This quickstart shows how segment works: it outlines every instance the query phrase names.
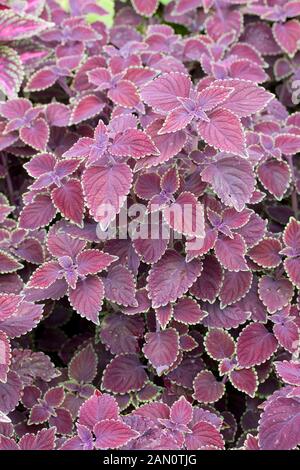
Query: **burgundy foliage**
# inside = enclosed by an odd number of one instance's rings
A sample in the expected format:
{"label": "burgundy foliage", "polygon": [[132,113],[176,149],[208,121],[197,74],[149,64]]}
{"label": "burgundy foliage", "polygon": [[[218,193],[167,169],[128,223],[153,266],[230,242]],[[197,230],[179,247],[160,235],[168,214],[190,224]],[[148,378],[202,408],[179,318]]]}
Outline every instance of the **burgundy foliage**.
{"label": "burgundy foliage", "polygon": [[[89,13],[106,15],[96,0],[70,0],[68,12],[54,0],[26,0],[19,2],[0,0],[0,450],[185,449],[191,450],[234,449],[291,450],[300,447],[300,167],[299,163],[300,141],[300,1],[270,0],[174,0],[164,6],[157,0],[115,2],[114,26],[109,29],[99,20],[88,23]],[[134,211],[136,203],[145,207],[142,217]]]}

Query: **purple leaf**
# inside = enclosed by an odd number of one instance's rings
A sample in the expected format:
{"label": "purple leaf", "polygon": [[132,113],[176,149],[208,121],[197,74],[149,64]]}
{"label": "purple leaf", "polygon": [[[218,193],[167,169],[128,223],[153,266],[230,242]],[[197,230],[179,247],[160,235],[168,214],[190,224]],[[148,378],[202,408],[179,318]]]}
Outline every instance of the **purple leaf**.
{"label": "purple leaf", "polygon": [[116,449],[121,447],[126,444],[133,439],[139,436],[139,433],[133,430],[127,425],[121,421],[113,420],[102,420],[95,425],[93,430],[96,437],[95,446],[98,449],[104,450],[107,449]]}
{"label": "purple leaf", "polygon": [[143,348],[143,352],[146,357],[155,368],[158,374],[161,375],[165,370],[169,369],[176,360],[179,350],[179,341],[178,334],[175,329],[171,328],[165,330],[154,333],[147,333],[145,337],[146,342]]}
{"label": "purple leaf", "polygon": [[279,397],[273,400],[266,406],[264,411],[262,414],[259,427],[259,441],[260,447],[264,450],[290,450],[296,447],[300,441],[300,436],[299,432],[300,428],[299,424],[300,414],[300,405],[299,400],[291,398]]}
{"label": "purple leaf", "polygon": [[13,338],[18,337],[25,334],[35,328],[42,318],[43,312],[43,305],[37,305],[31,302],[23,301],[14,314],[7,318],[2,322],[0,327],[9,337]]}
{"label": "purple leaf", "polygon": [[164,74],[153,81],[145,85],[142,89],[141,95],[143,100],[157,111],[165,113],[175,109],[179,104],[178,98],[188,98],[190,93],[191,83],[189,77],[180,73],[174,73]]}
{"label": "purple leaf", "polygon": [[262,110],[270,101],[274,97],[271,93],[258,86],[251,81],[235,79],[230,79],[226,80],[218,80],[214,82],[214,85],[219,85],[231,88],[235,88],[233,92],[222,104],[223,107],[231,111],[239,117],[245,117]]}
{"label": "purple leaf", "polygon": [[231,371],[229,375],[232,385],[238,390],[246,393],[253,398],[257,389],[258,383],[257,376],[253,369],[236,369]]}
{"label": "purple leaf", "polygon": [[80,181],[74,179],[70,179],[60,187],[54,189],[51,194],[53,202],[55,206],[62,214],[65,218],[70,220],[79,225],[81,225],[84,213],[84,199],[81,185]]}
{"label": "purple leaf", "polygon": [[135,298],[135,292],[136,290],[134,277],[128,269],[122,266],[109,268],[107,276],[103,280],[105,288],[105,297],[111,301],[122,305],[126,307],[129,306],[137,306],[137,302]]}
{"label": "purple leaf", "polygon": [[111,420],[119,419],[119,408],[115,399],[111,396],[107,394],[102,394],[97,390],[89,399],[84,402],[80,409],[79,414],[79,419],[80,425],[85,425],[88,429],[92,430],[96,423],[103,420]]}
{"label": "purple leaf", "polygon": [[189,263],[187,263],[183,257],[176,252],[169,249],[164,255],[151,269],[148,278],[148,288],[149,296],[152,301],[152,307],[158,307],[163,306],[174,300],[182,296],[195,281],[200,274],[202,269],[201,261],[194,260]]}
{"label": "purple leaf", "polygon": [[246,155],[245,140],[241,123],[235,114],[225,109],[217,109],[209,112],[209,121],[200,121],[198,124],[198,130],[201,137],[210,145],[224,152],[230,152],[243,157]]}
{"label": "purple leaf", "polygon": [[223,275],[222,267],[216,258],[212,255],[206,255],[203,261],[203,270],[200,276],[193,285],[190,290],[191,294],[195,296],[198,300],[207,301],[213,303],[216,299],[222,285]]}
{"label": "purple leaf", "polygon": [[180,298],[174,307],[173,318],[177,321],[181,323],[188,324],[195,324],[200,323],[206,314],[202,311],[198,303],[194,300],[186,297],[187,298]]}
{"label": "purple leaf", "polygon": [[79,383],[87,383],[92,382],[96,375],[97,371],[97,364],[98,362],[96,354],[92,346],[90,344],[84,348],[77,353],[72,359],[68,367],[68,374],[70,379],[78,382]]}
{"label": "purple leaf", "polygon": [[286,162],[282,161],[273,160],[269,160],[258,167],[258,176],[261,182],[266,189],[279,200],[281,200],[285,193],[290,183],[291,176],[289,167]]}
{"label": "purple leaf", "polygon": [[132,129],[128,129],[127,132],[117,134],[114,140],[112,145],[109,150],[111,154],[118,156],[130,156],[137,159],[149,155],[158,155],[159,151],[158,150],[147,134],[140,130]]}
{"label": "purple leaf", "polygon": [[265,268],[273,268],[278,266],[281,262],[281,257],[279,253],[282,247],[280,241],[275,238],[265,238],[252,248],[248,252],[248,254],[254,262]]}
{"label": "purple leaf", "polygon": [[187,450],[207,450],[224,449],[224,442],[221,434],[211,423],[200,421],[192,426],[192,430],[191,434],[187,434],[185,439]]}
{"label": "purple leaf", "polygon": [[110,167],[97,166],[86,169],[83,176],[83,187],[88,206],[92,215],[96,221],[100,222],[104,229],[106,228],[119,212],[126,199],[126,197],[131,187],[132,173],[128,165],[121,163]]}
{"label": "purple leaf", "polygon": [[11,411],[13,411],[18,404],[21,397],[22,383],[17,373],[11,370],[7,373],[7,379],[5,383],[0,382],[0,409],[3,413],[7,414]]}
{"label": "purple leaf", "polygon": [[9,340],[7,336],[4,332],[0,331],[0,381],[2,382],[6,382],[11,358],[11,354],[10,356],[11,350]]}
{"label": "purple leaf", "polygon": [[100,336],[102,343],[106,345],[110,350],[112,354],[133,353],[138,352],[139,348],[138,341],[143,337],[144,329],[144,323],[142,318],[135,315],[134,316],[130,316],[118,313],[111,313],[105,317],[101,324],[101,329]]}
{"label": "purple leaf", "polygon": [[210,327],[223,328],[227,329],[234,328],[244,323],[249,317],[251,313],[250,308],[248,311],[248,307],[243,305],[239,305],[239,302],[231,306],[221,309],[217,302],[213,304],[206,303],[202,306],[203,310],[209,314],[203,319],[203,324]]}
{"label": "purple leaf", "polygon": [[169,226],[175,231],[191,237],[204,238],[205,234],[204,219],[204,212],[203,207],[200,202],[198,202],[195,196],[188,192],[182,192],[174,203],[164,209],[163,212],[164,219]]}
{"label": "purple leaf", "polygon": [[128,392],[141,390],[147,381],[148,377],[143,366],[140,362],[138,356],[134,354],[126,354],[117,356],[109,363],[104,372],[102,382],[103,388],[114,393],[118,393],[123,394]]}
{"label": "purple leaf", "polygon": [[259,323],[252,323],[246,326],[239,336],[237,343],[237,358],[240,366],[248,368],[262,363],[269,359],[276,350],[277,348],[277,342],[275,336],[267,330],[265,326]]}
{"label": "purple leaf", "polygon": [[25,206],[21,213],[20,218],[20,227],[32,230],[42,227],[49,224],[51,220],[55,217],[56,213],[56,209],[53,204],[49,195],[44,194],[40,194],[34,197],[34,201]]}
{"label": "purple leaf", "polygon": [[293,296],[294,291],[292,283],[288,279],[284,278],[273,279],[272,277],[268,276],[263,276],[259,282],[259,297],[270,313],[274,313],[278,310],[280,310],[284,307],[289,303]]}
{"label": "purple leaf", "polygon": [[241,235],[236,234],[231,238],[227,237],[223,237],[218,239],[215,245],[215,253],[217,258],[221,265],[230,271],[247,271],[248,267],[245,260],[246,246],[244,241]]}
{"label": "purple leaf", "polygon": [[275,365],[276,371],[278,375],[282,378],[284,382],[293,385],[299,386],[300,384],[300,364],[296,362],[291,362],[284,360],[286,361],[278,361],[274,363]]}
{"label": "purple leaf", "polygon": [[244,297],[249,291],[251,287],[253,278],[251,271],[241,271],[237,272],[229,271],[225,271],[223,279],[223,283],[219,294],[219,298],[221,303],[222,308],[228,305],[234,304]]}
{"label": "purple leaf", "polygon": [[218,401],[223,395],[225,391],[225,386],[222,382],[218,382],[212,372],[207,370],[202,370],[196,377],[193,384],[194,392],[194,396],[193,394],[194,399],[202,403],[213,403]]}
{"label": "purple leaf", "polygon": [[234,354],[235,350],[235,344],[233,338],[225,330],[219,329],[214,328],[209,330],[205,338],[205,348],[208,354],[214,359],[219,361],[226,358],[230,358]]}
{"label": "purple leaf", "polygon": [[[9,47],[5,46],[1,46],[0,51],[0,91],[1,91],[10,98],[15,97],[19,91],[23,80],[24,73],[22,64],[19,56],[15,50]],[[0,24],[2,29],[1,21],[2,17],[0,15]],[[0,38],[3,34],[1,29]]]}
{"label": "purple leaf", "polygon": [[291,20],[284,23],[274,23],[272,30],[274,38],[284,52],[285,52],[291,57],[293,57],[297,50],[297,46],[300,36],[300,23],[295,20]]}
{"label": "purple leaf", "polygon": [[132,0],[132,5],[137,13],[144,16],[148,17],[152,16],[155,12],[159,4],[159,0],[150,0],[146,3],[142,0]]}
{"label": "purple leaf", "polygon": [[53,23],[46,22],[41,19],[30,16],[19,14],[11,10],[1,10],[0,15],[0,24],[1,28],[0,37],[0,41],[11,41],[13,40],[29,38],[35,35],[52,26],[53,26]]}
{"label": "purple leaf", "polygon": [[37,432],[37,434],[25,434],[19,442],[20,449],[23,450],[54,450],[55,442],[55,434],[56,428],[52,427],[48,429],[43,429]]}
{"label": "purple leaf", "polygon": [[98,325],[99,324],[99,320],[98,316],[101,309],[104,296],[104,286],[102,280],[98,276],[94,275],[89,275],[86,277],[78,281],[75,289],[69,289],[69,293],[68,295],[70,303],[74,309],[78,312],[80,316],[89,320]]}
{"label": "purple leaf", "polygon": [[211,184],[214,190],[223,202],[230,207],[234,207],[238,212],[244,209],[246,203],[248,203],[254,190],[254,186],[255,182],[252,167],[247,161],[234,156],[220,156],[217,161],[210,164],[201,172],[201,179]]}

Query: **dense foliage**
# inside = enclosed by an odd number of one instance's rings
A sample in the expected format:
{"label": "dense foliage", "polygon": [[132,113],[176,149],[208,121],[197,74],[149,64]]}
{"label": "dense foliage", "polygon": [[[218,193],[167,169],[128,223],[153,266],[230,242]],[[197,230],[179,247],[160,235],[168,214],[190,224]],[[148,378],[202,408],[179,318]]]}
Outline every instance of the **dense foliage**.
{"label": "dense foliage", "polygon": [[101,0],[70,0],[68,10],[53,0],[0,0],[0,321],[0,449],[8,449],[232,449],[293,449],[300,445],[300,298],[300,229],[298,200],[300,191],[300,112],[296,112],[300,96],[300,1],[275,0],[176,0],[164,5],[157,0],[115,1],[114,26],[108,29]]}

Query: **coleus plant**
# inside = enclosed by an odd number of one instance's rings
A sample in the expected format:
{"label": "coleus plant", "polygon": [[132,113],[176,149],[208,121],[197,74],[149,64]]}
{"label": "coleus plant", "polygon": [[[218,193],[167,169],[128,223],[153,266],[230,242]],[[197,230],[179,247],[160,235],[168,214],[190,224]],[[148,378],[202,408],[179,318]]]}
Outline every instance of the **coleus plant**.
{"label": "coleus plant", "polygon": [[290,450],[300,447],[300,223],[299,219],[300,167],[300,123],[297,94],[300,50],[300,2],[277,0],[232,0],[116,1],[114,23],[109,29],[105,24],[107,13],[98,0],[69,1],[67,5],[55,0],[0,1],[0,444],[0,450],[78,450],[111,449],[133,450],[188,449]]}

